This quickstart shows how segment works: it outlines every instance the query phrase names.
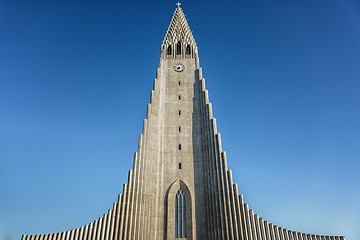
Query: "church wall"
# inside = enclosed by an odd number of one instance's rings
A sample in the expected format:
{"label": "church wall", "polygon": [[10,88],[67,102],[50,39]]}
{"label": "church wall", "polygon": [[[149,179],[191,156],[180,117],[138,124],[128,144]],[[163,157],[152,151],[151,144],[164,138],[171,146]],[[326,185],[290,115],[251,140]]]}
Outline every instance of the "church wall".
{"label": "church wall", "polygon": [[[193,113],[194,81],[195,64],[194,59],[167,59],[160,62],[160,66],[164,65],[164,74],[166,74],[166,82],[165,103],[164,126],[165,130],[163,136],[165,144],[163,149],[164,153],[164,160],[166,164],[164,171],[163,186],[170,186],[175,180],[180,179],[188,186],[192,198],[191,202],[186,203],[191,205],[191,209],[193,209],[192,218],[188,223],[192,222],[195,230],[196,218],[195,216],[197,203],[195,198],[194,170],[197,166],[194,166],[193,131]],[[186,68],[181,72],[174,71],[174,66],[179,63],[183,64]],[[179,163],[181,163],[181,169],[179,169]],[[178,148],[181,143],[181,150]],[[178,96],[182,96],[179,101]],[[181,126],[181,132],[178,131]],[[194,239],[196,235],[194,231]],[[179,110],[182,113],[179,115]],[[178,83],[180,80],[180,86]]]}

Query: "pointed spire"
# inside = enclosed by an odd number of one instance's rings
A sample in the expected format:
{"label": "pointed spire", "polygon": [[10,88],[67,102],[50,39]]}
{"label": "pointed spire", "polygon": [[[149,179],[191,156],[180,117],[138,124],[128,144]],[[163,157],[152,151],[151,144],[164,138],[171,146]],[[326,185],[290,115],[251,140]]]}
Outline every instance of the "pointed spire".
{"label": "pointed spire", "polygon": [[165,36],[162,45],[162,49],[164,50],[168,48],[170,45],[175,51],[175,46],[180,42],[183,47],[186,46],[191,46],[191,50],[196,49],[196,44],[193,36],[191,31],[184,14],[180,6],[181,4],[182,3],[177,3],[177,8],[176,8]]}
{"label": "pointed spire", "polygon": [[178,43],[176,42],[180,41],[183,43],[191,44],[195,45],[195,41],[189,26],[187,22],[184,14],[181,8],[180,7],[181,3],[177,3],[178,8],[176,8],[171,21],[164,39],[163,44],[167,44]]}

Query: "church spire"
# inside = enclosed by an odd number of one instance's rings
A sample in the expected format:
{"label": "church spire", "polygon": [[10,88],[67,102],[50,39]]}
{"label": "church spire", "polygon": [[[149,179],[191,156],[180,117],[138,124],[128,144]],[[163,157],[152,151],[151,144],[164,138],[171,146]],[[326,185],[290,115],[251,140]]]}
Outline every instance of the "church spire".
{"label": "church spire", "polygon": [[193,36],[184,14],[180,6],[182,4],[178,3],[165,36],[161,48],[161,52],[162,58],[183,58],[194,57],[196,50],[196,44]]}

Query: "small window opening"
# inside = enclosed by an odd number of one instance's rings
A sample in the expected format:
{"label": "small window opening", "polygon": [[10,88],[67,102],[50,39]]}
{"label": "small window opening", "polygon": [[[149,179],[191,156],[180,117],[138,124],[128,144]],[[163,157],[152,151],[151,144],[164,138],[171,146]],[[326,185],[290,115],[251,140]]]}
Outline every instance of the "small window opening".
{"label": "small window opening", "polygon": [[167,51],[167,55],[172,55],[172,50],[171,46],[168,46]]}
{"label": "small window opening", "polygon": [[181,54],[181,44],[180,40],[177,44],[177,53],[178,55]]}
{"label": "small window opening", "polygon": [[181,126],[179,126],[178,131],[181,132]]}
{"label": "small window opening", "polygon": [[191,52],[190,45],[187,45],[186,50],[186,54],[191,54]]}
{"label": "small window opening", "polygon": [[181,144],[179,144],[178,147],[179,150],[181,150]]}
{"label": "small window opening", "polygon": [[178,83],[179,87],[181,84],[181,82],[179,80]]}
{"label": "small window opening", "polygon": [[181,99],[181,95],[179,95],[178,98],[179,102]]}
{"label": "small window opening", "polygon": [[178,165],[179,170],[180,169],[182,169],[182,166],[180,162]]}
{"label": "small window opening", "polygon": [[181,110],[179,110],[178,113],[178,115],[181,115]]}

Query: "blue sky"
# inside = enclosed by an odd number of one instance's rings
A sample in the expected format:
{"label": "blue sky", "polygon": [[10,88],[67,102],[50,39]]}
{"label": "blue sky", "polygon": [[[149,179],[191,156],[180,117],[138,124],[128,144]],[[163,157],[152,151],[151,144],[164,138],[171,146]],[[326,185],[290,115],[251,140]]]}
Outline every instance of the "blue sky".
{"label": "blue sky", "polygon": [[[201,65],[228,160],[228,165],[246,201],[264,219],[285,228],[317,234],[344,235],[351,240],[360,239],[360,18],[360,2],[355,0],[251,1],[186,1],[181,3],[198,46]],[[36,234],[56,232],[80,227],[102,216],[117,198],[132,166],[133,153],[137,150],[137,143],[159,60],[160,46],[175,8],[176,1],[137,2],[101,1],[10,1],[2,0],[0,7],[0,240],[20,239],[21,234]]]}

